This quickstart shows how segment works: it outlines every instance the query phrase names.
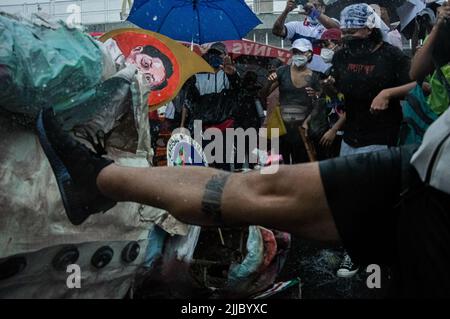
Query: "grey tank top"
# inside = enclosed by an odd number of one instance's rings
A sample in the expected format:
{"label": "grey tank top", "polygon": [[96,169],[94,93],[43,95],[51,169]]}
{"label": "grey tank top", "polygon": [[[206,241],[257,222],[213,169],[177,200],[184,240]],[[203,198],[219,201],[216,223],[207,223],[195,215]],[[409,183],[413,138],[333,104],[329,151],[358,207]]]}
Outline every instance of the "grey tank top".
{"label": "grey tank top", "polygon": [[306,79],[307,85],[304,87],[298,88],[294,86],[291,77],[291,65],[281,67],[277,70],[277,74],[279,86],[279,98],[282,116],[284,120],[304,120],[310,113],[312,109],[312,98],[307,95],[306,87],[312,87],[318,90],[319,82],[318,74],[313,72],[313,74]]}

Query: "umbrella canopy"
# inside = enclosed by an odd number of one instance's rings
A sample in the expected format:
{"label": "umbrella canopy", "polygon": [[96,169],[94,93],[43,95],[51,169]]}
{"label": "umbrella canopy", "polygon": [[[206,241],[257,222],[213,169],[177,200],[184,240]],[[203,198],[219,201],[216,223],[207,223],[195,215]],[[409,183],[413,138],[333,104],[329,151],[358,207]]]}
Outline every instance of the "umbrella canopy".
{"label": "umbrella canopy", "polygon": [[262,23],[250,9],[243,0],[135,0],[127,20],[142,28],[166,35],[172,39],[200,44],[217,41],[241,39],[256,26]]}

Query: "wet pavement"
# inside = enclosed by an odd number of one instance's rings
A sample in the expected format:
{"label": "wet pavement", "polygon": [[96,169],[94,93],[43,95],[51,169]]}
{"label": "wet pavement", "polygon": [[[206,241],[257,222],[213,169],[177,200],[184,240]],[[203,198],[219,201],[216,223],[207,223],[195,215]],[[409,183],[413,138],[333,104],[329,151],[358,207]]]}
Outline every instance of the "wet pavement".
{"label": "wet pavement", "polygon": [[[306,299],[378,299],[386,296],[386,290],[383,286],[384,278],[382,281],[382,289],[369,289],[366,283],[367,277],[371,274],[366,272],[366,266],[361,267],[358,273],[352,278],[340,278],[336,276],[336,271],[340,264],[343,253],[343,250],[339,248],[330,248],[315,242],[308,241],[293,237],[291,251],[282,272],[279,277],[279,281],[288,280],[297,277],[301,278],[301,298]],[[289,299],[294,299],[299,298],[299,288],[292,288],[287,291],[276,296],[276,298]]]}

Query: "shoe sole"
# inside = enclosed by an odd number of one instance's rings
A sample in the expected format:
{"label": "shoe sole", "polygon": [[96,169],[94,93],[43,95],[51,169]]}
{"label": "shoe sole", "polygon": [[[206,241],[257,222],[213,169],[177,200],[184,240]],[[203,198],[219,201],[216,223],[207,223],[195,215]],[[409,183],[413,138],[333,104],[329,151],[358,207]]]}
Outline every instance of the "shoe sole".
{"label": "shoe sole", "polygon": [[344,273],[340,273],[339,270],[336,274],[336,276],[340,278],[350,278],[354,276],[359,270],[359,268],[353,271],[348,271]]}
{"label": "shoe sole", "polygon": [[[36,127],[37,127],[38,137],[41,145],[54,173],[61,196],[66,213],[67,216],[71,223],[75,225],[80,225],[86,220],[89,215],[82,206],[78,204],[80,201],[76,199],[77,192],[72,179],[67,169],[54,150],[49,141],[46,132],[44,124],[44,112],[54,112],[50,109],[45,110],[41,110],[38,116]],[[68,195],[70,194],[75,194],[72,196]]]}

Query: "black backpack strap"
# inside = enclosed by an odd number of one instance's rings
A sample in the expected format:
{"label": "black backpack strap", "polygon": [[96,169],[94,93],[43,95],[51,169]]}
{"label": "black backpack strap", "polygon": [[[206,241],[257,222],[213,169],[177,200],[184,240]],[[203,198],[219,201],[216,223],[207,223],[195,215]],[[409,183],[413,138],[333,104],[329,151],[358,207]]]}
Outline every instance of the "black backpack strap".
{"label": "black backpack strap", "polygon": [[400,128],[398,139],[398,145],[404,145],[406,144],[406,140],[409,134],[410,130],[410,129],[407,125],[407,123],[404,119]]}
{"label": "black backpack strap", "polygon": [[404,118],[404,123],[405,123],[411,127],[417,135],[423,136],[425,134],[425,130],[420,127],[415,121],[414,119],[407,117]]}
{"label": "black backpack strap", "polygon": [[420,102],[417,98],[417,97],[411,94],[408,94],[405,99],[411,106],[413,111],[415,112],[417,116],[419,116],[422,121],[428,125],[431,125],[434,121],[434,119],[430,118],[423,110]]}
{"label": "black backpack strap", "polygon": [[419,194],[423,193],[426,187],[425,183],[422,183],[415,168],[410,164],[410,160],[412,156],[417,150],[419,147],[419,145],[408,145],[402,147],[401,152],[402,152],[400,170],[401,168],[401,188],[400,199],[396,206],[400,206],[405,204],[409,199],[419,195]]}
{"label": "black backpack strap", "polygon": [[435,59],[433,59],[433,63],[434,63],[436,69],[436,73],[437,77],[439,80],[443,85],[446,88],[449,99],[450,97],[450,85],[442,71],[442,66],[439,66],[439,65]]}

